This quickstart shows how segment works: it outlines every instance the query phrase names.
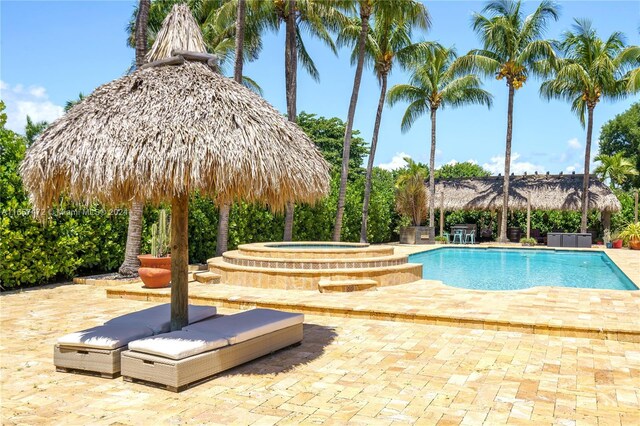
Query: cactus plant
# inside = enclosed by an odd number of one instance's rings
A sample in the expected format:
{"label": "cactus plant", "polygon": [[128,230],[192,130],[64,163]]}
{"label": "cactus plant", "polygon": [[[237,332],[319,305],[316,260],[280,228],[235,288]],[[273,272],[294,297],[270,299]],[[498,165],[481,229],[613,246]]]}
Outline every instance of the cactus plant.
{"label": "cactus plant", "polygon": [[151,230],[151,254],[156,257],[165,257],[169,253],[170,237],[170,220],[168,220],[166,210],[163,209],[159,211],[158,222],[153,224]]}

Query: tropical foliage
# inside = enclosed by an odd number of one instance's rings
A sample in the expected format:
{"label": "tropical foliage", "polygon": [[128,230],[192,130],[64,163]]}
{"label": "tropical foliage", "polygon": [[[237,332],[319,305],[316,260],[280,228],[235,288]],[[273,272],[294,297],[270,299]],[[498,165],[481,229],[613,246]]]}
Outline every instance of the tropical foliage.
{"label": "tropical foliage", "polygon": [[619,152],[611,156],[605,154],[601,154],[595,157],[595,161],[600,162],[594,172],[602,178],[609,180],[612,188],[616,187],[616,184],[620,186],[626,182],[629,177],[638,175],[638,173],[633,162],[629,159],[624,157],[624,153]]}
{"label": "tropical foliage", "polygon": [[[640,102],[636,102],[626,111],[605,123],[600,131],[599,150],[600,154],[610,156],[622,153],[624,158],[628,159],[634,163],[636,171],[640,173]],[[626,180],[622,185],[623,188],[628,189],[633,187],[640,188],[640,175],[635,175]]]}

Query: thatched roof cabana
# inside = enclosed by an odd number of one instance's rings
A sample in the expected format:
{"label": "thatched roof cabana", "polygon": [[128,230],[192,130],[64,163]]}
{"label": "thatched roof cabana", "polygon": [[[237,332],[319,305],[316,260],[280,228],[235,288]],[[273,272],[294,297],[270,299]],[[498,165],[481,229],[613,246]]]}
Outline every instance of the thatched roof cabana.
{"label": "thatched roof cabana", "polygon": [[[508,205],[511,210],[527,210],[528,199],[532,210],[580,210],[583,176],[579,174],[561,175],[534,175],[512,176],[510,180],[509,197]],[[493,176],[484,178],[442,179],[436,180],[435,189],[435,206],[447,211],[462,210],[484,210],[497,211],[502,209],[503,185],[503,176]],[[621,204],[610,188],[595,177],[591,175],[589,190],[589,209],[604,212],[618,212],[621,208]]]}
{"label": "thatched roof cabana", "polygon": [[99,201],[108,205],[130,204],[132,200],[168,201],[172,202],[172,329],[181,328],[187,322],[187,224],[188,194],[193,191],[209,194],[221,202],[239,198],[262,202],[278,210],[291,201],[313,202],[328,192],[329,166],[313,143],[298,126],[289,122],[263,99],[241,85],[216,73],[215,56],[207,54],[201,33],[187,6],[175,5],[165,22],[148,57],[151,62],[134,72],[102,86],[50,126],[28,150],[21,170],[24,183],[37,210],[50,208],[64,192],[74,199],[88,202]]}

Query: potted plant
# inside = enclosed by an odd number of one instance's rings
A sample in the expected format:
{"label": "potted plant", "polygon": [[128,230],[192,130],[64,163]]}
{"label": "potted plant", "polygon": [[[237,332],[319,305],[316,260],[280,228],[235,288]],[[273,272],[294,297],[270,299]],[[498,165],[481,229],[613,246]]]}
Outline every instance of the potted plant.
{"label": "potted plant", "polygon": [[[400,243],[408,244],[435,243],[428,240],[429,228],[420,225],[426,215],[427,197],[426,189],[424,183],[424,176],[418,173],[417,175],[406,178],[396,192],[396,210],[404,217],[410,219],[412,226],[405,226],[400,228]],[[427,236],[425,242],[425,234]]]}
{"label": "potted plant", "polygon": [[534,238],[527,238],[525,237],[520,239],[520,243],[524,246],[534,246],[537,244],[537,240]]}
{"label": "potted plant", "polygon": [[628,243],[630,249],[636,250],[640,250],[640,221],[635,223],[631,223],[625,227],[625,229],[619,234],[619,238],[623,239],[625,243]]}
{"label": "potted plant", "polygon": [[443,236],[436,236],[435,238],[435,242],[438,244],[446,244],[448,241],[447,237]]}
{"label": "potted plant", "polygon": [[617,249],[623,248],[622,247],[623,243],[623,239],[621,238],[620,237],[618,232],[614,232],[611,236],[611,242],[612,248]]}
{"label": "potted plant", "polygon": [[169,285],[171,278],[171,260],[169,252],[170,238],[170,222],[167,218],[166,210],[163,209],[159,211],[158,222],[153,224],[151,230],[151,253],[138,256],[142,266],[138,269],[139,275],[146,287],[155,288],[165,287]]}
{"label": "potted plant", "polygon": [[604,232],[603,237],[603,241],[606,246],[606,248],[612,248],[611,238],[611,234],[609,229],[605,229]]}

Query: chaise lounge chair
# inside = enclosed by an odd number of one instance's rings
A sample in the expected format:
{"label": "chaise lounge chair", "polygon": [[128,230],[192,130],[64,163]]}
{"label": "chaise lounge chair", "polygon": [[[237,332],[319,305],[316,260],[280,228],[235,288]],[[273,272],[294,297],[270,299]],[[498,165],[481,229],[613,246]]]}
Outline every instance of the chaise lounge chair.
{"label": "chaise lounge chair", "polygon": [[194,384],[201,382],[221,372],[302,341],[304,315],[266,309],[256,309],[236,314],[203,321],[174,332],[133,341],[129,345],[129,350],[122,352],[122,375],[125,380],[160,385],[171,391],[179,392]]}
{"label": "chaise lounge chair", "polygon": [[[107,378],[113,378],[120,375],[121,354],[131,341],[164,333],[170,332],[170,304],[164,304],[111,319],[102,325],[66,335],[60,338],[54,346],[54,364],[58,372],[76,372],[95,373]],[[216,308],[212,306],[201,306],[189,305],[189,319],[191,324],[216,316]]]}

